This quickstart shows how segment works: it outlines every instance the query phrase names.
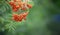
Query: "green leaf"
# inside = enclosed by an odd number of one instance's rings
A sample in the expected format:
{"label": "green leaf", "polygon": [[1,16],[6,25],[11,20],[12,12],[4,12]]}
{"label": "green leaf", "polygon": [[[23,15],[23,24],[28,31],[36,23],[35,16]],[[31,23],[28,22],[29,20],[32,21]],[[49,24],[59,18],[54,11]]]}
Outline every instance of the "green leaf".
{"label": "green leaf", "polygon": [[34,6],[34,2],[33,1],[29,1],[28,4],[32,4],[30,5]]}

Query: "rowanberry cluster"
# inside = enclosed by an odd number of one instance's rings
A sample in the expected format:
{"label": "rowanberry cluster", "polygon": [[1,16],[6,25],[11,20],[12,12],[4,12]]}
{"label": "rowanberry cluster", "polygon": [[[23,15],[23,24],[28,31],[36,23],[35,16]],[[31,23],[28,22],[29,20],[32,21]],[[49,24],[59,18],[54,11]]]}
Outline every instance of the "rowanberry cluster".
{"label": "rowanberry cluster", "polygon": [[[33,7],[32,6],[31,4],[28,4],[28,0],[23,0],[25,1],[21,0],[12,0],[8,3],[11,5],[13,12],[18,12],[19,8],[20,10],[24,10],[24,11]],[[17,14],[13,14],[13,15],[12,19],[16,21],[22,21],[23,19],[26,20],[26,16],[28,15],[28,12],[22,12],[24,13]]]}
{"label": "rowanberry cluster", "polygon": [[20,21],[24,20],[22,19],[26,20],[26,16],[28,15],[28,12],[25,12],[18,15],[19,14],[13,14],[13,18],[12,19],[19,22]]}
{"label": "rowanberry cluster", "polygon": [[12,7],[13,11],[16,12],[20,9],[23,10],[27,10],[28,8],[32,8],[32,5],[27,3],[27,0],[24,1],[26,2],[24,2],[21,0],[12,0],[14,1],[10,1],[9,3]]}

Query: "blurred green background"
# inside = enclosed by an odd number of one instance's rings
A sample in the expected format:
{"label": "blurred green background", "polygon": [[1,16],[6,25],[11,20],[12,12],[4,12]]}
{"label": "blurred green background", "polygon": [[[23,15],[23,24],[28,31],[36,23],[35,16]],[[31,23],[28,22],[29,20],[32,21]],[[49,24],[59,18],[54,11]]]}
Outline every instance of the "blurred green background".
{"label": "blurred green background", "polygon": [[[60,35],[60,0],[33,0],[34,5],[30,10],[29,15],[28,13],[27,20],[26,21],[18,22],[13,22],[10,20],[7,19],[11,18],[11,10],[9,4],[5,2],[7,0],[0,0],[0,35]],[[5,5],[5,10],[4,8]],[[1,1],[2,1],[2,2],[1,3]],[[8,7],[9,7],[9,8],[8,9]],[[8,14],[8,15],[7,16],[7,14]],[[56,17],[56,18],[55,19],[55,17]],[[8,31],[8,29],[9,29],[9,30]]]}

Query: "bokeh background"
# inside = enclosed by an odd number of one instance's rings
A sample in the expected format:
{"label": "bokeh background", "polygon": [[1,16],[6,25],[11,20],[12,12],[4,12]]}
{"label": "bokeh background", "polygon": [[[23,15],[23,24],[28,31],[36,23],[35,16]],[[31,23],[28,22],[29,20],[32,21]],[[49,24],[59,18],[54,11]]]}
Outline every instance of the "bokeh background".
{"label": "bokeh background", "polygon": [[[29,15],[28,13],[27,20],[26,21],[18,22],[13,22],[10,20],[7,19],[11,18],[11,10],[9,4],[5,2],[7,0],[0,0],[0,35],[60,35],[60,0],[33,0],[34,5],[30,10]],[[2,2],[1,3],[1,1],[2,1]],[[5,7],[4,8],[4,6],[5,6]]]}

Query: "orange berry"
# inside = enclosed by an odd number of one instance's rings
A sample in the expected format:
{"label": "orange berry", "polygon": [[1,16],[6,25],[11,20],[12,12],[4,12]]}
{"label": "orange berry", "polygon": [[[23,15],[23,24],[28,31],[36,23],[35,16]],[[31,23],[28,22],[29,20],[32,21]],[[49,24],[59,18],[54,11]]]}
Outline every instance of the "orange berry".
{"label": "orange berry", "polygon": [[22,21],[23,17],[23,15],[21,13],[19,16],[19,21]]}
{"label": "orange berry", "polygon": [[26,19],[27,14],[28,16],[28,12],[24,12],[23,14],[22,12],[23,18],[25,21]]}
{"label": "orange berry", "polygon": [[9,2],[9,3],[12,7],[14,4],[14,2]]}
{"label": "orange berry", "polygon": [[20,9],[25,10],[28,8],[24,7]]}
{"label": "orange berry", "polygon": [[10,6],[15,7],[16,7],[16,4],[14,4]]}
{"label": "orange berry", "polygon": [[27,4],[28,9],[29,8],[32,8],[32,5],[31,4]]}
{"label": "orange berry", "polygon": [[23,19],[23,14],[21,14],[20,13],[19,18]]}
{"label": "orange berry", "polygon": [[17,12],[19,8],[19,6],[16,6],[12,7],[14,12]]}
{"label": "orange berry", "polygon": [[13,7],[16,7],[16,4],[14,4]]}
{"label": "orange berry", "polygon": [[18,2],[18,4],[21,8],[23,4],[22,2]]}
{"label": "orange berry", "polygon": [[17,5],[16,8],[19,9],[20,7],[21,6]]}
{"label": "orange berry", "polygon": [[19,16],[17,14],[13,14],[13,20],[18,21],[19,21]]}
{"label": "orange berry", "polygon": [[23,15],[23,17],[26,17],[28,14],[28,12],[24,12]]}
{"label": "orange berry", "polygon": [[17,12],[18,8],[17,10],[16,6],[12,7],[13,11],[16,12]]}
{"label": "orange berry", "polygon": [[13,20],[18,21],[22,21],[23,19],[26,20],[26,15],[27,17],[28,12],[24,12],[24,13],[19,14],[21,15],[15,14],[13,14]]}
{"label": "orange berry", "polygon": [[19,10],[17,9],[13,9],[14,12],[17,12]]}
{"label": "orange berry", "polygon": [[16,7],[16,5],[11,8],[15,9]]}

